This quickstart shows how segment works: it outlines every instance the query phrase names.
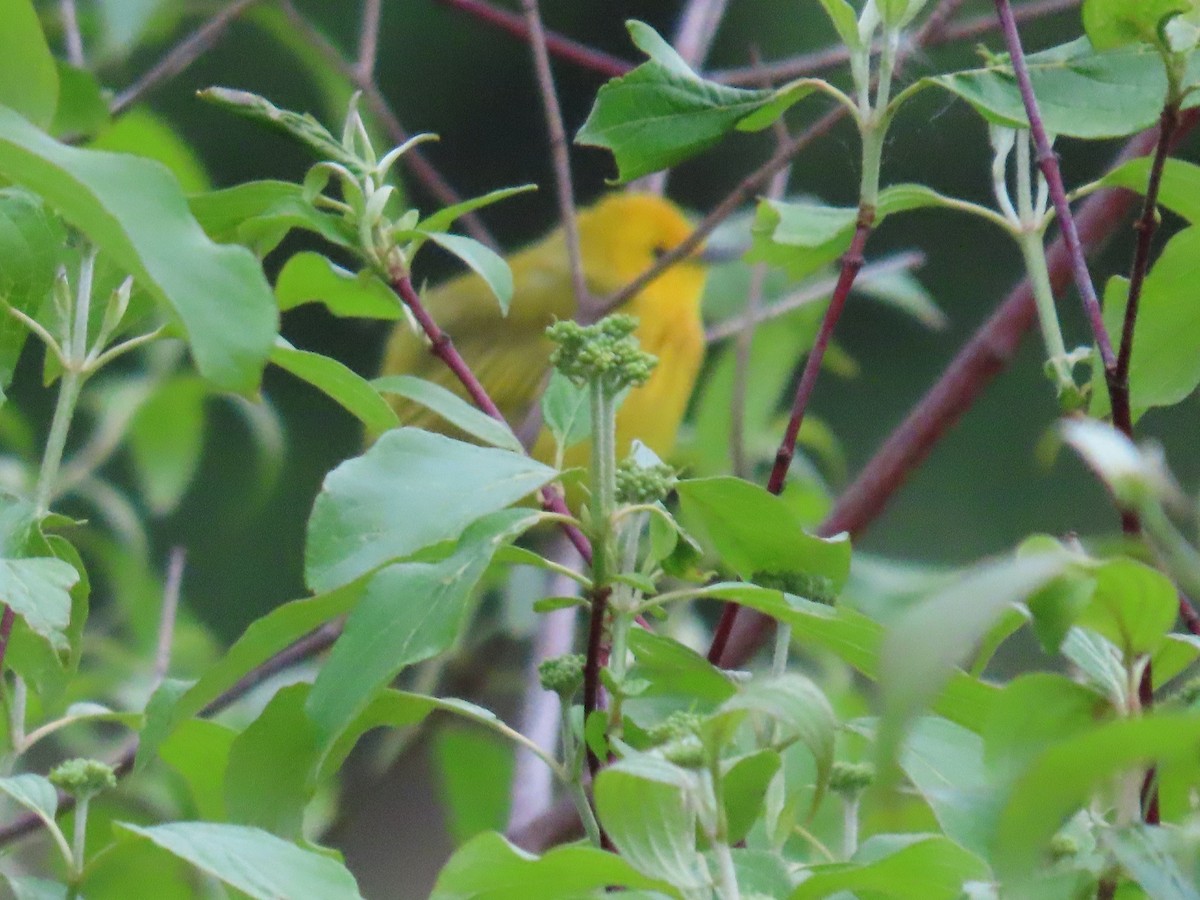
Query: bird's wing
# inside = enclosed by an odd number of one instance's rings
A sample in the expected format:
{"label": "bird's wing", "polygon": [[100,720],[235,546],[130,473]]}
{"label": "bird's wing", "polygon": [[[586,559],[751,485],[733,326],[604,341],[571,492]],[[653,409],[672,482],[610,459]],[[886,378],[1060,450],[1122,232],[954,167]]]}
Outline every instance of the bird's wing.
{"label": "bird's wing", "polygon": [[[434,319],[451,338],[454,345],[514,428],[518,428],[544,384],[552,346],[544,334],[545,327],[563,312],[563,298],[570,310],[570,283],[539,263],[538,257],[528,258],[536,247],[512,259],[515,287],[511,313],[504,317],[486,285],[476,275],[462,275],[429,292],[423,300]],[[388,374],[413,374],[451,390],[469,400],[465,389],[445,364],[432,353],[427,339],[402,323],[395,328],[388,344],[381,372]],[[389,398],[403,424],[435,430],[452,430],[446,422],[423,406],[394,396]]]}

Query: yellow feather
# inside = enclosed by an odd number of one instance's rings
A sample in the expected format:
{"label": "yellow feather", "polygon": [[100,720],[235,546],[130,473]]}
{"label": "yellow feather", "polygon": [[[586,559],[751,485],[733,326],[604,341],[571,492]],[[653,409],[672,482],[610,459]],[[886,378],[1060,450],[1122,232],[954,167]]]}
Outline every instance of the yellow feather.
{"label": "yellow feather", "polygon": [[[461,275],[429,291],[424,299],[433,317],[447,333],[514,428],[519,427],[546,383],[552,346],[543,331],[554,321],[575,316],[575,304],[562,229],[508,258],[514,277],[514,295],[508,317],[502,316],[485,283],[475,274]],[[649,382],[629,394],[618,413],[618,453],[624,456],[635,437],[664,457],[670,454],[704,355],[704,337],[699,308],[706,273],[699,261],[686,261],[669,269],[621,308],[639,319],[637,334],[642,347],[660,360]],[[614,293],[650,266],[658,255],[680,243],[692,230],[686,218],[669,202],[651,195],[621,194],[608,197],[578,215],[582,259],[588,289],[599,298]],[[448,369],[430,353],[425,339],[402,322],[390,337],[382,367],[382,374],[412,373],[467,396]],[[436,430],[450,430],[450,426],[420,406],[393,397],[393,403],[403,423]],[[552,457],[553,441],[543,432],[533,454],[544,461]],[[581,464],[585,456],[573,452],[570,464]]]}

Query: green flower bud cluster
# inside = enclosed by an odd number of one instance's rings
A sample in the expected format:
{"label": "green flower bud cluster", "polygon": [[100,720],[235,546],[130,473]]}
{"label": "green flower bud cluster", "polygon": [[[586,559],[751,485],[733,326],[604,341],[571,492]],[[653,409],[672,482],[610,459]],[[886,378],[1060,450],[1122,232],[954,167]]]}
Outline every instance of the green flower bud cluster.
{"label": "green flower bud cluster", "polygon": [[1060,832],[1052,837],[1049,844],[1049,853],[1052,860],[1059,861],[1072,858],[1078,855],[1080,851],[1080,847],[1076,837]]}
{"label": "green flower bud cluster", "polygon": [[837,595],[831,580],[826,577],[798,571],[757,571],[753,575],[750,581],[762,587],[778,590],[819,603],[831,606],[836,605]]}
{"label": "green flower bud cluster", "polygon": [[707,756],[704,745],[700,739],[694,735],[690,735],[668,743],[662,746],[661,751],[665,759],[674,764],[686,768],[699,769],[707,765]]}
{"label": "green flower bud cluster", "polygon": [[543,689],[556,693],[565,700],[573,696],[583,684],[584,677],[585,657],[581,654],[567,654],[545,660],[538,667],[539,680]]}
{"label": "green flower bud cluster", "polygon": [[664,499],[673,489],[677,479],[673,468],[665,464],[658,464],[647,467],[643,467],[630,457],[619,464],[616,471],[616,495],[618,502],[628,504],[642,504],[658,502]]}
{"label": "green flower bud cluster", "polygon": [[652,742],[657,745],[690,737],[695,737],[703,721],[703,717],[699,714],[683,711],[676,711],[667,716],[663,721],[651,727],[648,731],[647,735]]}
{"label": "green flower bud cluster", "polygon": [[626,388],[645,384],[658,362],[654,356],[641,350],[637,340],[633,335],[638,321],[629,315],[612,315],[591,326],[584,326],[569,320],[556,322],[547,329],[547,335],[558,345],[552,353],[551,362],[555,368],[578,385],[596,382],[611,397]]}
{"label": "green flower bud cluster", "polygon": [[868,763],[859,763],[837,762],[832,767],[829,786],[831,791],[843,795],[856,795],[871,785],[875,777],[875,767]]}
{"label": "green flower bud cluster", "polygon": [[77,798],[90,797],[102,791],[115,788],[117,781],[112,767],[98,760],[78,758],[63,762],[50,772],[49,779],[54,786]]}

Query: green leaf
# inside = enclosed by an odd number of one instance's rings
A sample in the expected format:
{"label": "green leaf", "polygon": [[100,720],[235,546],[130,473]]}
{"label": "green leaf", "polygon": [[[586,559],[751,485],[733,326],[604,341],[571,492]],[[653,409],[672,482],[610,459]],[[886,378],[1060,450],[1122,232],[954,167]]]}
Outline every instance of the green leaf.
{"label": "green leaf", "polygon": [[176,508],[194,477],[200,462],[204,436],[204,403],[209,391],[207,385],[197,378],[185,375],[164,381],[145,402],[140,405],[129,426],[128,438],[133,471],[146,504],[153,515],[162,516]]}
{"label": "green leaf", "polygon": [[319,746],[319,736],[314,725],[304,711],[310,688],[309,684],[294,684],[278,690],[255,720],[235,739],[230,747],[224,785],[225,800],[230,822],[258,827],[289,840],[301,841],[304,812],[316,789],[311,777]]}
{"label": "green leaf", "polygon": [[677,896],[671,888],[642,875],[620,856],[598,848],[576,844],[558,847],[538,858],[512,845],[499,834],[485,833],[468,842],[453,855],[443,868],[429,900],[465,900],[469,898],[486,898],[490,900],[560,900],[565,897],[579,897],[611,887],[626,888],[657,888],[669,892],[666,896]]}
{"label": "green leaf", "polygon": [[722,794],[730,844],[737,844],[745,840],[748,833],[763,812],[764,802],[769,784],[781,767],[780,755],[772,750],[763,750],[739,759],[730,766],[723,776],[723,787]]}
{"label": "green leaf", "polygon": [[[53,286],[58,266],[65,256],[66,232],[58,218],[52,215],[37,196],[16,188],[0,189],[0,299],[6,305],[34,317]],[[3,310],[0,314],[0,390],[8,386],[19,356],[28,336],[27,327]]]}
{"label": "green leaf", "polygon": [[1174,626],[1178,613],[1178,595],[1170,580],[1157,570],[1133,560],[1117,558],[1106,562],[1095,571],[1095,589],[1092,601],[1080,614],[1077,624],[1091,629],[1113,641],[1124,652],[1127,659],[1155,650]]}
{"label": "green leaf", "polygon": [[677,702],[678,708],[706,711],[731,698],[737,689],[729,677],[700,654],[673,639],[657,635],[645,629],[633,629],[628,638],[635,662],[628,672],[630,680],[647,682],[647,688],[636,696],[625,701],[624,713],[646,728],[662,716],[662,698],[672,698]]}
{"label": "green leaf", "polygon": [[1012,604],[1021,602],[1068,567],[1073,559],[1065,553],[1049,552],[984,563],[903,613],[890,628],[880,652],[880,681],[883,697],[883,713],[877,745],[881,772],[890,768],[909,721],[937,696],[956,667],[963,663],[996,620]]}
{"label": "green leaf", "polygon": [[52,828],[57,827],[54,823],[58,805],[57,791],[47,778],[32,773],[0,778],[0,791],[22,806],[35,814],[43,823]]}
{"label": "green leaf", "polygon": [[681,503],[681,514],[687,528],[727,566],[747,580],[761,572],[776,574],[801,573],[828,579],[833,592],[839,591],[848,577],[851,552],[849,537],[844,534],[828,539],[807,534],[787,502],[750,483],[730,476],[679,481],[677,488]]}
{"label": "green leaf", "polygon": [[[1149,408],[1174,405],[1192,394],[1200,383],[1200,311],[1194,301],[1194,286],[1200,272],[1200,227],[1190,227],[1174,235],[1164,248],[1144,282],[1138,313],[1129,373],[1131,398],[1135,419]],[[1115,276],[1107,284],[1104,296],[1104,319],[1111,333],[1120,334],[1128,295],[1128,281]]]}
{"label": "green leaf", "polygon": [[1074,810],[1088,803],[1096,787],[1116,774],[1134,766],[1157,762],[1165,763],[1194,754],[1200,735],[1200,715],[1158,713],[1140,718],[1118,720],[1101,725],[1088,732],[1054,744],[1039,755],[1014,786],[999,820],[992,861],[998,875],[1017,886],[1034,871],[1050,838]]}
{"label": "green leaf", "polygon": [[1087,629],[1071,627],[1060,648],[1063,656],[1075,666],[1084,680],[1109,700],[1116,708],[1123,708],[1127,700],[1130,687],[1120,649],[1105,638]]}
{"label": "green leaf", "polygon": [[976,733],[943,718],[927,716],[917,719],[913,724],[898,761],[903,772],[932,811],[946,836],[970,851],[985,857],[990,851],[991,835],[1004,798],[994,778],[984,766],[984,742]]}
{"label": "green leaf", "polygon": [[466,433],[489,445],[519,453],[525,453],[521,443],[506,424],[486,414],[454,393],[432,382],[410,375],[386,375],[373,380],[371,384],[379,393],[398,395],[432,410],[444,419]]}
{"label": "green leaf", "polygon": [[362,594],[363,583],[355,582],[331,592],[283,604],[251,623],[244,633],[220,659],[210,665],[199,680],[165,706],[170,714],[164,718],[164,725],[153,739],[143,730],[138,750],[139,764],[153,756],[159,743],[185,720],[199,713],[253,669],[315,629],[348,612]]}
{"label": "green leaf", "polygon": [[119,821],[117,827],[150,841],[224,883],[258,900],[277,900],[282,897],[303,897],[307,900],[354,900],[361,897],[353,876],[342,863],[328,855],[306,850],[259,829],[239,825],[201,822],[177,822],[149,827]]}
{"label": "green leaf", "polygon": [[[693,72],[668,43],[646,24],[630,20],[626,25],[636,45],[651,58],[626,75],[611,80],[600,89],[590,115],[576,137],[576,143],[611,149],[616,159],[621,183],[674,165],[709,148],[754,113],[776,104],[784,96],[785,106],[798,101],[810,88],[787,90],[784,95],[772,90],[742,90],[703,80]],[[782,110],[775,110],[776,115],[752,125],[763,128]]]}
{"label": "green leaf", "polygon": [[[514,756],[512,746],[489,736],[482,736],[460,727],[444,727],[438,729],[432,739],[433,761],[437,769],[439,791],[448,831],[456,844],[461,844],[483,832],[503,830],[508,816]],[[483,772],[489,773],[487,778],[479,778]]]}
{"label": "green leaf", "polygon": [[390,430],[363,455],[339,465],[326,479],[309,521],[306,554],[306,580],[314,590],[323,591],[349,582],[393,560],[407,557],[426,547],[458,536],[469,523],[506,507],[541,487],[556,476],[555,471],[529,458],[505,450],[476,446],[412,428]]}
{"label": "green leaf", "polygon": [[1109,709],[1108,698],[1089,687],[1054,673],[1034,672],[1016,677],[1004,687],[995,701],[983,735],[987,761],[992,770],[1007,778],[1017,774],[1032,758],[1056,743],[1090,729]]}
{"label": "green leaf", "polygon": [[1090,573],[1081,570],[1068,572],[1052,580],[1028,598],[1027,605],[1032,617],[1032,628],[1046,654],[1056,655],[1071,628],[1075,624],[1080,612],[1090,602],[1095,589],[1095,581]]}
{"label": "green leaf", "polygon": [[[1159,187],[1158,200],[1160,205],[1187,220],[1190,225],[1200,223],[1200,166],[1188,161],[1169,157],[1165,162]],[[1144,195],[1153,161],[1150,156],[1143,156],[1128,161],[1107,174],[1101,181],[1101,185],[1127,187]]]}
{"label": "green leaf", "polygon": [[158,756],[168,766],[180,775],[191,793],[192,810],[183,810],[184,817],[195,817],[210,821],[225,821],[228,817],[225,799],[224,784],[231,746],[239,734],[228,726],[208,719],[189,719],[181,724],[159,747]]}
{"label": "green leaf", "polygon": [[4,872],[4,877],[8,883],[13,894],[14,900],[70,900],[68,885],[58,882],[31,876],[20,876]]}
{"label": "green leaf", "polygon": [[[89,142],[87,146],[93,149],[130,154],[161,162],[175,176],[186,195],[211,190],[211,183],[203,163],[193,148],[176,130],[170,122],[145,106],[139,106],[124,113]],[[103,108],[107,114],[107,103]]]}
{"label": "green leaf", "polygon": [[59,95],[53,121],[48,129],[53,136],[63,138],[70,137],[76,140],[81,136],[92,136],[110,123],[109,109],[95,76],[89,71],[58,61],[56,65],[59,83]]}
{"label": "green leaf", "polygon": [[883,21],[893,28],[901,28],[913,19],[926,4],[929,0],[879,0],[878,4]]}
{"label": "green leaf", "polygon": [[483,279],[498,301],[503,314],[507,315],[514,291],[512,272],[504,258],[483,244],[469,237],[438,232],[433,232],[426,235],[430,240],[457,257]]}
{"label": "green leaf", "polygon": [[695,775],[660,758],[638,753],[603,769],[595,783],[594,793],[596,809],[601,824],[622,857],[644,875],[665,880],[684,893],[704,891],[710,888],[711,880],[702,856],[696,849],[697,802],[693,795],[698,789]]}
{"label": "green leaf", "polygon": [[59,85],[57,66],[45,39],[38,16],[30,0],[0,0],[0,20],[5,24],[0,30],[0,105],[8,106],[37,126],[45,128],[51,124],[58,103]]}
{"label": "green leaf", "polygon": [[1132,4],[1125,0],[1084,0],[1082,7],[1082,22],[1088,38],[1096,50],[1107,50],[1135,43],[1160,45],[1161,28],[1169,18],[1178,13],[1188,11],[1192,5],[1186,0],[1141,0]]}
{"label": "green leaf", "polygon": [[[1179,841],[1169,830],[1139,824],[1118,830],[1104,831],[1104,844],[1111,850],[1116,861],[1145,891],[1146,896],[1159,900],[1200,900],[1200,890],[1194,877],[1189,877],[1180,865],[1180,859],[1194,871],[1194,839]],[[1171,842],[1184,843],[1184,847],[1172,854]]]}
{"label": "green leaf", "polygon": [[[1142,45],[1097,53],[1085,37],[1075,41],[1028,56],[1031,79],[1047,131],[1054,134],[1085,139],[1101,139],[1126,136],[1156,123],[1167,89],[1165,69],[1156,50]],[[968,101],[987,121],[1009,127],[1028,128],[1024,108],[1010,65],[997,63],[988,67],[933,77],[929,81]],[[1195,105],[1200,99],[1191,93],[1184,105]],[[1190,72],[1184,87],[1195,82]]]}
{"label": "green leaf", "polygon": [[71,564],[56,558],[39,557],[35,558],[0,558],[0,599],[22,619],[31,631],[43,638],[55,649],[66,649],[67,641],[64,633],[70,622],[72,603],[70,590],[79,580],[79,574]]}
{"label": "green leaf", "polygon": [[820,0],[822,6],[843,44],[852,51],[860,48],[862,44],[858,24],[858,16],[853,7],[845,0]]}
{"label": "green leaf", "polygon": [[399,421],[393,409],[366,380],[337,360],[321,354],[295,348],[280,336],[270,354],[271,362],[310,384],[334,400],[363,423],[368,439],[373,439],[398,425]]}
{"label": "green leaf", "polygon": [[52,140],[12,111],[0,107],[0,174],[39,194],[179,317],[200,373],[222,388],[247,393],[256,390],[278,325],[273,297],[256,260],[242,249],[212,244],[191,216],[177,183],[159,164],[135,157],[70,147]]}
{"label": "green leaf", "polygon": [[356,238],[339,218],[319,212],[305,199],[303,187],[296,183],[276,181],[253,181],[229,188],[191,196],[188,201],[193,214],[211,238],[216,241],[242,243],[262,257],[273,250],[292,229],[303,229],[317,234],[338,246],[351,247],[356,244]]}
{"label": "green leaf", "polygon": [[287,260],[276,279],[275,292],[280,311],[286,311],[306,303],[315,302],[322,303],[336,317],[358,317],[393,320],[401,316],[400,304],[392,290],[369,270],[352,273],[336,265],[324,255],[310,251],[295,253]]}
{"label": "green leaf", "polygon": [[590,437],[591,429],[590,408],[587,388],[575,385],[566,376],[555,370],[542,397],[543,422],[554,437],[556,444],[564,450]]}
{"label": "green leaf", "polygon": [[866,841],[849,863],[812,866],[810,875],[791,895],[790,900],[816,900],[845,891],[884,896],[898,900],[955,900],[963,895],[963,884],[969,881],[988,880],[990,873],[986,863],[941,835],[879,835]]}
{"label": "green leaf", "polygon": [[417,229],[422,232],[429,233],[446,231],[458,219],[469,213],[491,205],[515,195],[537,190],[537,185],[531,183],[518,186],[496,189],[486,194],[450,205],[438,210],[419,222]]}
{"label": "green leaf", "polygon": [[465,529],[452,555],[438,563],[412,562],[394,564],[375,573],[366,584],[363,598],[349,616],[344,631],[314,683],[307,707],[327,746],[350,725],[375,694],[407,666],[432,657],[448,648],[457,637],[468,614],[470,593],[490,563],[496,549],[509,542],[540,520],[542,514],[520,509],[496,511]]}

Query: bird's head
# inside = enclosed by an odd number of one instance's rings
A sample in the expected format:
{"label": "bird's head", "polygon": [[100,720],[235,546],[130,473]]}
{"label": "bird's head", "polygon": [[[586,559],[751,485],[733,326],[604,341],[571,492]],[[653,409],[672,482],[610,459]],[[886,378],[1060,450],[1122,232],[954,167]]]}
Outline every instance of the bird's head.
{"label": "bird's head", "polygon": [[[610,195],[579,214],[578,220],[583,266],[590,290],[601,296],[613,293],[623,287],[647,269],[661,256],[681,243],[692,232],[692,225],[680,210],[668,200],[650,194],[623,193]],[[698,258],[689,258],[673,266],[661,277],[680,281],[687,294],[698,296],[704,281],[703,265]]]}

